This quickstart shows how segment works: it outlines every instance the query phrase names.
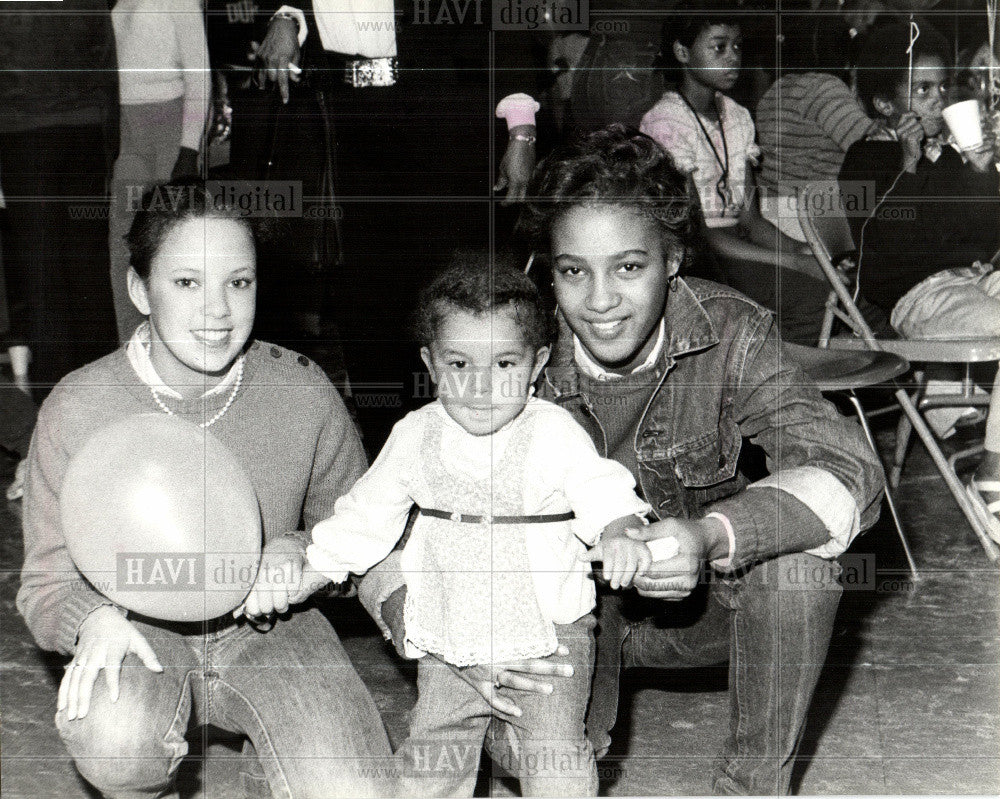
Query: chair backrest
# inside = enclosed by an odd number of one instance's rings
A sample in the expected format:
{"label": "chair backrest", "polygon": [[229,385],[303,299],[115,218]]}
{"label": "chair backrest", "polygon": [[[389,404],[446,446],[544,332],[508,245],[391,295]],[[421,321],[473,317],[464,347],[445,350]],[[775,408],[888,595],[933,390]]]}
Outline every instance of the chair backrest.
{"label": "chair backrest", "polygon": [[842,310],[837,316],[848,325],[853,333],[864,340],[872,350],[881,350],[870,327],[858,309],[851,294],[833,262],[833,255],[854,250],[853,239],[844,208],[839,185],[836,181],[823,180],[811,182],[799,190],[797,206],[798,217],[805,236],[831,287]]}

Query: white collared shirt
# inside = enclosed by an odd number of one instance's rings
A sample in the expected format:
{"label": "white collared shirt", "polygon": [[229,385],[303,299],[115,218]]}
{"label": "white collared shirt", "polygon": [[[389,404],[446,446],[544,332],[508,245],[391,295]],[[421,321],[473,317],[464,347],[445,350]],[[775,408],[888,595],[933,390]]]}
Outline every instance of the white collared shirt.
{"label": "white collared shirt", "polygon": [[[576,364],[588,377],[600,381],[611,381],[622,379],[624,375],[607,371],[589,355],[578,337],[574,334],[574,359]],[[643,363],[631,370],[630,375],[652,368],[657,362],[662,350],[665,338],[665,322],[661,319],[659,324],[656,341],[653,348]]]}
{"label": "white collared shirt", "polygon": [[[150,336],[150,326],[148,320],[137,327],[126,347],[126,357],[139,379],[157,393],[172,399],[183,400],[184,396],[163,382],[152,363],[149,356]],[[203,398],[218,394],[229,389],[236,381],[241,356],[234,363],[221,382],[204,393]]]}

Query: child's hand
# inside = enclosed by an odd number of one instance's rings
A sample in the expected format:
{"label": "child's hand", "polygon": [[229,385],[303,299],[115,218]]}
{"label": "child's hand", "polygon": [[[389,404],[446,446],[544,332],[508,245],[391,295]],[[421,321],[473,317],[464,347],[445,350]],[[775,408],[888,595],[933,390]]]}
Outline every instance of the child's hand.
{"label": "child's hand", "polygon": [[245,615],[249,618],[267,616],[274,612],[284,613],[292,603],[304,600],[300,590],[305,562],[305,558],[301,544],[288,537],[278,537],[265,545],[255,583],[242,606],[233,612],[233,616]]}
{"label": "child's hand", "polygon": [[630,586],[634,577],[644,575],[652,563],[652,557],[649,547],[643,542],[629,538],[616,536],[603,538],[595,547],[580,555],[580,559],[589,562],[602,561],[602,575],[612,589],[626,588]]}
{"label": "child's hand", "polygon": [[995,154],[994,145],[992,141],[984,138],[983,142],[978,148],[963,151],[963,155],[972,168],[979,173],[984,173],[990,170],[993,166]]}

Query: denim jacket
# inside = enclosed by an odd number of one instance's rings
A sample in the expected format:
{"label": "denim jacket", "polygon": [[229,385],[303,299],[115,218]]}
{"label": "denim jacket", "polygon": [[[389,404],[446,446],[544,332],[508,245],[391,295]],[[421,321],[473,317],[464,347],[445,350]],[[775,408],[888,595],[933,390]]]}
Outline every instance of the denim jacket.
{"label": "denim jacket", "polygon": [[[738,568],[786,552],[805,551],[832,558],[844,551],[858,531],[876,522],[884,479],[882,468],[857,424],[839,414],[790,358],[784,357],[770,313],[734,291],[704,280],[674,280],[666,302],[664,343],[656,372],[661,376],[633,437],[641,490],[658,518],[674,517],[697,518],[716,511],[730,519],[736,540],[731,568]],[[567,408],[590,435],[601,454],[607,455],[604,433],[581,386],[573,356],[573,335],[564,322],[539,394]],[[769,477],[752,484],[736,467],[745,438],[766,452]]]}
{"label": "denim jacket", "polygon": [[[883,469],[857,424],[839,414],[791,359],[783,356],[771,313],[736,292],[709,281],[674,279],[665,310],[665,337],[658,370],[661,376],[634,436],[642,492],[657,518],[675,517],[698,518],[712,511],[727,516],[734,530],[735,545],[728,569],[734,571],[787,552],[809,552],[832,559],[844,551],[854,536],[877,520],[884,481]],[[580,385],[573,357],[573,335],[562,321],[559,338],[538,394],[567,408],[590,435],[601,455],[608,455],[604,433]],[[359,587],[360,600],[388,637],[389,631],[381,617],[381,603],[403,584],[397,550],[366,574]],[[736,468],[744,438],[764,448],[770,476],[752,483]]]}

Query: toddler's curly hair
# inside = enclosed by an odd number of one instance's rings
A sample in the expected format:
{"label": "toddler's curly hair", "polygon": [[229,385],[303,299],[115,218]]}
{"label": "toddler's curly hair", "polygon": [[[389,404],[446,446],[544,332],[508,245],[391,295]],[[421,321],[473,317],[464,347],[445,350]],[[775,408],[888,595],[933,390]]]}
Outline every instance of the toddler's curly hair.
{"label": "toddler's curly hair", "polygon": [[438,272],[421,291],[413,321],[414,336],[422,346],[430,346],[437,337],[444,319],[456,311],[463,311],[476,316],[489,314],[501,310],[510,310],[527,344],[535,350],[550,343],[554,334],[554,322],[552,316],[546,312],[543,301],[535,285],[529,277],[518,269],[509,256],[493,254],[486,250],[464,249],[454,251],[448,264]]}

